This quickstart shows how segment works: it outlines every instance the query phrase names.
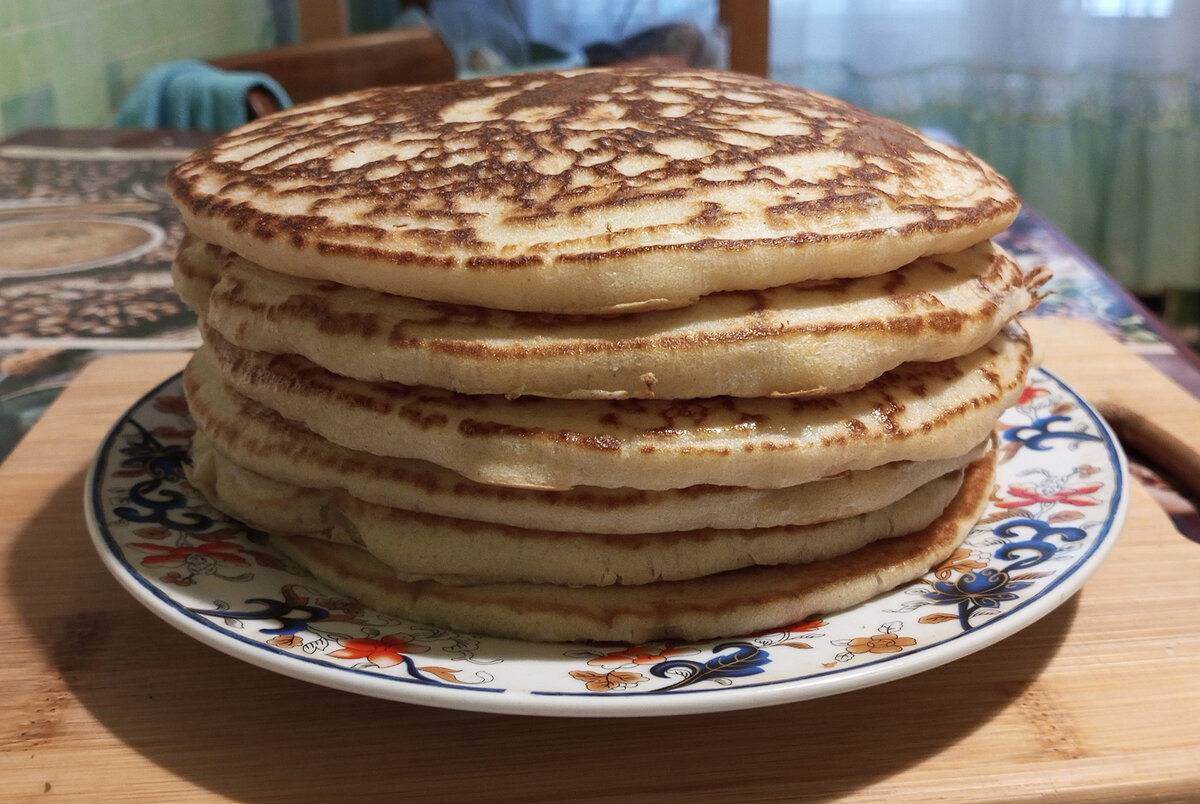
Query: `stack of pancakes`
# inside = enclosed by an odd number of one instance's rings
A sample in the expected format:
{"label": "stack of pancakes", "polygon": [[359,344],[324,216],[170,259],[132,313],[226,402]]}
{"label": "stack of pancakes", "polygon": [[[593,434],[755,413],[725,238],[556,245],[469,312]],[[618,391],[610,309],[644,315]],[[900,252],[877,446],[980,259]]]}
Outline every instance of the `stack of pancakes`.
{"label": "stack of pancakes", "polygon": [[1026,276],[990,238],[1010,225],[1019,207],[1009,183],[975,157],[834,99],[756,78],[724,72],[629,69],[525,74],[430,86],[368,90],[296,107],[227,134],[178,165],[168,183],[190,231],[174,264],[176,286],[200,319],[204,340],[183,377],[196,427],[191,480],[215,506],[259,529],[320,579],[373,607],[447,628],[534,640],[700,639],[772,628],[854,604],[921,575],[949,555],[977,520],[991,488],[995,457],[989,442],[996,419],[1021,394],[1033,355],[1014,317],[1036,303],[1043,275]]}

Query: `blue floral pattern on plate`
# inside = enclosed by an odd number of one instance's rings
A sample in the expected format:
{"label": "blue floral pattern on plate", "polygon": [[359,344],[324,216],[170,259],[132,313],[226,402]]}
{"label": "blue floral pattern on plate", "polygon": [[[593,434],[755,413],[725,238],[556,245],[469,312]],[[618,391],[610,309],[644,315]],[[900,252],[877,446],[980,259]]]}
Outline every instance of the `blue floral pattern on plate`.
{"label": "blue floral pattern on plate", "polygon": [[136,599],[180,630],[237,658],[310,682],[382,698],[458,709],[547,715],[630,716],[716,711],[760,706],[838,693],[910,675],[972,653],[1036,621],[1075,593],[1112,547],[1125,513],[1127,474],[1124,456],[1106,423],[1074,392],[1047,372],[1036,370],[1020,401],[1003,416],[999,426],[1000,464],[990,508],[959,549],[925,577],[850,610],[743,637],[700,643],[663,642],[645,645],[539,644],[474,636],[411,622],[367,608],[322,586],[273,549],[264,536],[215,511],[186,482],[183,471],[193,427],[177,376],[147,394],[116,423],[98,452],[88,479],[86,507],[93,541],[110,571]]}

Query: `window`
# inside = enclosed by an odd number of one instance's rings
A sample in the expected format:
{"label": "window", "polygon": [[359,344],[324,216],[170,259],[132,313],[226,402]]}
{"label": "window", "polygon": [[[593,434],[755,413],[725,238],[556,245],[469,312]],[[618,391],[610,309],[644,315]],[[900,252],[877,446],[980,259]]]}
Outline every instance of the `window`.
{"label": "window", "polygon": [[1174,0],[1080,0],[1083,12],[1089,16],[1112,18],[1117,17],[1150,18],[1164,19],[1171,16],[1175,5]]}

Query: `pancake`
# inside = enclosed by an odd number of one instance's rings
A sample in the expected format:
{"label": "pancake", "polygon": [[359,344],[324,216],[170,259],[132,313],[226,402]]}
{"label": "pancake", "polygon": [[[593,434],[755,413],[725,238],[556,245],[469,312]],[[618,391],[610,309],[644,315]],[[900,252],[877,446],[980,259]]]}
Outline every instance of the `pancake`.
{"label": "pancake", "polygon": [[221,377],[238,391],[333,442],[350,449],[432,462],[479,482],[527,488],[565,489],[576,486],[627,487],[654,490],[707,484],[769,488],[799,485],[850,470],[868,469],[898,460],[936,460],[963,454],[963,447],[985,440],[1002,411],[1019,398],[1033,357],[1029,338],[1013,323],[980,349],[962,357],[935,363],[905,363],[856,391],[824,397],[676,400],[565,400],[468,395],[428,387],[365,382],[336,375],[296,355],[270,355],[237,349],[209,330],[190,370],[202,377]]}
{"label": "pancake", "polygon": [[454,585],[518,581],[576,586],[632,585],[689,579],[755,565],[803,563],[835,557],[881,539],[905,535],[929,525],[948,504],[962,484],[962,470],[939,477],[886,507],[847,518],[801,526],[723,529],[714,527],[667,533],[609,535],[522,528],[426,514],[367,503],[340,490],[316,489],[275,481],[236,465],[218,452],[199,447],[193,451],[189,480],[216,508],[264,532],[307,536],[360,546],[406,581],[430,579]]}
{"label": "pancake", "polygon": [[518,582],[461,586],[398,579],[388,567],[360,548],[308,537],[281,534],[270,537],[273,543],[327,585],[375,609],[421,623],[468,632],[533,641],[607,641],[637,644],[664,639],[702,640],[779,628],[815,615],[842,610],[915,579],[946,559],[968,534],[985,509],[994,478],[994,453],[970,465],[958,494],[933,524],[909,535],[877,541],[844,556],[809,563],[751,567],[689,580],[653,583],[634,586],[576,587]]}
{"label": "pancake", "polygon": [[830,97],[748,75],[709,70],[599,69],[490,77],[431,86],[378,88],[302,104],[234,130],[183,160],[169,175],[168,186],[187,227],[204,241],[220,245],[269,270],[422,299],[509,310],[583,313],[681,307],[713,292],[774,287],[815,279],[882,275],[925,255],[957,253],[1008,228],[1020,205],[1009,183],[975,156]]}
{"label": "pancake", "polygon": [[374,88],[294,107],[221,136],[174,168],[167,184],[188,230],[172,270],[179,291],[197,313],[204,342],[185,370],[184,385],[196,426],[189,480],[215,506],[255,527],[320,579],[369,606],[434,626],[540,641],[700,639],[766,629],[855,604],[923,574],[958,546],[987,503],[997,459],[990,440],[999,415],[1021,394],[1035,354],[1015,317],[1035,304],[1046,273],[1026,274],[989,239],[1010,225],[1020,207],[1009,183],[976,157],[830,97],[732,72],[642,68],[526,73],[430,86]]}
{"label": "pancake", "polygon": [[928,526],[949,503],[962,483],[962,470],[941,476],[884,508],[830,522],[771,528],[706,528],[670,533],[609,535],[520,528],[373,505],[341,491],[283,484],[235,465],[216,451],[195,450],[188,479],[215,507],[263,532],[304,535],[361,547],[405,580],[461,584],[519,581],[585,586],[608,586],[684,580],[760,564],[795,564],[839,556],[878,540],[907,534]]}
{"label": "pancake", "polygon": [[712,528],[735,528],[801,525],[848,517],[886,506],[940,475],[960,469],[983,453],[983,443],[964,454],[941,460],[896,462],[866,470],[845,472],[795,487],[768,489],[706,485],[656,491],[627,488],[580,487],[559,491],[513,488],[478,483],[428,462],[376,455],[335,445],[232,390],[222,382],[203,378],[189,367],[183,378],[191,414],[198,428],[192,448],[193,456],[215,452],[242,467],[281,482],[320,489],[339,489],[376,505],[523,527],[599,533],[643,533]]}
{"label": "pancake", "polygon": [[189,237],[175,259],[176,287],[209,326],[240,348],[269,353],[295,352],[334,372],[364,380],[435,386],[470,394],[534,395],[562,398],[692,398],[725,395],[749,397],[854,390],[905,361],[937,361],[968,353],[986,344],[1005,323],[1037,302],[1036,287],[1045,276],[1036,273],[1027,281],[1019,265],[987,240],[959,253],[919,259],[886,275],[709,295],[687,308],[618,316],[592,316],[521,313],[428,302],[270,272],[228,251]]}

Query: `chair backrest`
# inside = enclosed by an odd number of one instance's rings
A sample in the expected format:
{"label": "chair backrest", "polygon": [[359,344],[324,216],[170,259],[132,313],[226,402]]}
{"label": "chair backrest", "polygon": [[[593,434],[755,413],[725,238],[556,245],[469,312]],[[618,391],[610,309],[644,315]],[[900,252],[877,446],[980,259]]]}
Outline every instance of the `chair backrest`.
{"label": "chair backrest", "polygon": [[769,46],[770,0],[720,0],[719,7],[720,19],[728,31],[730,68],[735,71],[767,77],[769,73]]}
{"label": "chair backrest", "polygon": [[[438,34],[430,28],[417,27],[354,35],[212,59],[210,63],[224,69],[263,72],[277,80],[296,103],[353,90],[375,86],[425,84],[453,80],[456,76],[456,67],[452,53]],[[248,101],[257,116],[278,109],[268,93],[251,93]]]}

